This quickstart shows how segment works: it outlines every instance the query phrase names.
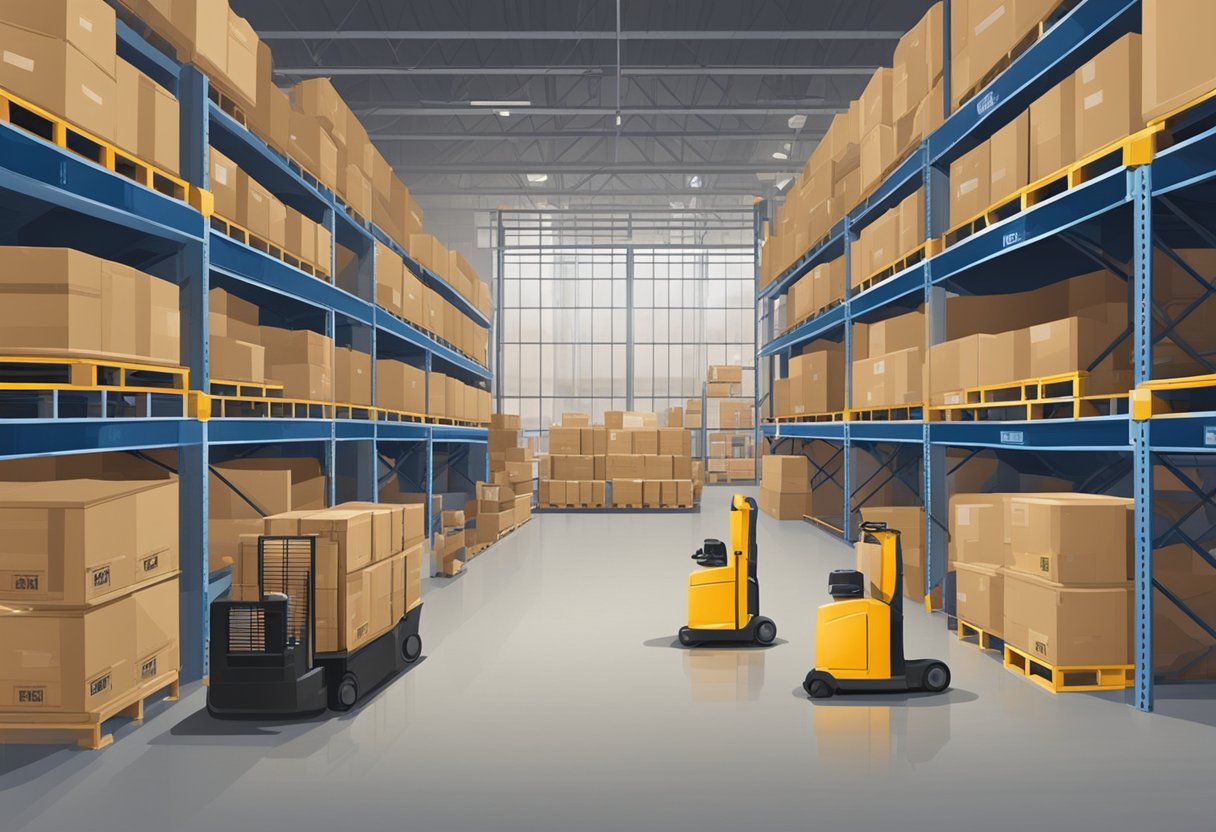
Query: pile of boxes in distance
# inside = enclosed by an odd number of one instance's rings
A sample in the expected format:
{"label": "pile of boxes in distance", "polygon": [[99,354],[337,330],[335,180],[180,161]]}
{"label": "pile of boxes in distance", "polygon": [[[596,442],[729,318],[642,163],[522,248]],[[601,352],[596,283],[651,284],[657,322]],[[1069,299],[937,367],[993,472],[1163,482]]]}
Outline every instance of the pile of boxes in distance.
{"label": "pile of boxes in distance", "polygon": [[391,629],[407,611],[420,603],[425,536],[425,508],[424,504],[400,505],[351,502],[318,511],[291,511],[264,517],[262,532],[241,536],[237,561],[233,568],[232,599],[237,600],[260,600],[259,577],[259,536],[303,536],[315,538],[315,651],[323,653],[355,650]]}
{"label": "pile of boxes in distance", "polygon": [[[943,8],[940,2],[897,44],[892,67],[879,67],[859,99],[838,115],[790,187],[761,251],[761,283],[765,286],[788,269],[829,233],[830,229],[879,185],[885,176],[943,121],[945,105],[943,88],[944,48]],[[856,283],[923,244],[923,195],[913,195],[862,242],[862,250],[869,253],[866,258],[854,258]],[[843,299],[845,291],[843,261],[819,275],[822,284],[811,289],[818,281],[805,281],[798,311],[786,310],[786,318],[792,325]]]}
{"label": "pile of boxes in distance", "polygon": [[489,421],[490,392],[432,370],[428,385],[425,371],[405,362],[384,358],[376,359],[376,388],[373,402],[371,355],[358,349],[337,346],[325,335],[309,330],[291,330],[259,325],[260,309],[256,306],[219,288],[211,290],[209,301],[210,368],[213,387],[218,384],[283,384],[282,399],[372,407],[418,415],[484,424]]}
{"label": "pile of boxes in distance", "polygon": [[716,401],[717,425],[713,424],[712,413],[707,424],[707,478],[710,483],[741,481],[754,481],[756,477],[754,432],[755,414],[753,399],[743,399],[743,368],[738,365],[710,365],[707,370],[706,397],[711,407]]}
{"label": "pile of boxes in distance", "polygon": [[80,736],[47,734],[55,725],[86,729],[176,681],[179,668],[179,543],[177,478],[162,469],[113,454],[8,462],[0,470],[0,724],[0,741],[74,738],[93,747],[99,743]]}
{"label": "pile of boxes in distance", "polygon": [[[862,410],[919,406],[925,404],[945,407],[969,403],[964,391],[1081,372],[1086,374],[1082,395],[1120,392],[1130,388],[1130,339],[1124,339],[1108,352],[1127,326],[1126,286],[1107,272],[1095,272],[1034,290],[993,296],[952,296],[947,299],[947,340],[926,349],[927,327],[924,311],[914,311],[871,324],[854,324],[852,377],[853,399],[848,409]],[[841,343],[821,339],[806,346],[802,354],[790,358],[788,378],[774,380],[773,418],[807,417],[845,411],[844,349]],[[1195,332],[1199,343],[1211,341],[1211,335]],[[1059,395],[1072,396],[1071,388]]]}
{"label": "pile of boxes in distance", "polygon": [[592,424],[589,416],[581,413],[563,413],[561,424],[549,428],[549,453],[539,457],[538,506],[552,509],[573,508],[692,508],[699,499],[704,475],[701,461],[692,459],[691,432],[682,426],[659,427],[657,414],[644,412],[605,411],[603,425]]}
{"label": "pile of boxes in distance", "polygon": [[949,520],[950,541],[949,560],[957,580],[957,615],[962,621],[1001,639],[1034,660],[1055,667],[1132,665],[1133,500],[1121,498],[1077,493],[988,493],[955,495],[950,499]]}

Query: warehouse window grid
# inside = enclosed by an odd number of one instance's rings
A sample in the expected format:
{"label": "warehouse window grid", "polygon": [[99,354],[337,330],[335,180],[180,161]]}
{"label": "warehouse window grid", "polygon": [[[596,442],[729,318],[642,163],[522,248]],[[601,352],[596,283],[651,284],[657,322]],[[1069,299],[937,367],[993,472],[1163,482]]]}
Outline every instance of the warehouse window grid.
{"label": "warehouse window grid", "polygon": [[553,217],[513,212],[500,220],[503,245],[498,257],[501,322],[498,379],[502,410],[519,413],[525,432],[540,433],[567,411],[592,412],[631,409],[662,411],[700,397],[708,364],[751,364],[754,353],[754,261],[751,212],[727,212],[725,216],[644,216],[570,214]]}

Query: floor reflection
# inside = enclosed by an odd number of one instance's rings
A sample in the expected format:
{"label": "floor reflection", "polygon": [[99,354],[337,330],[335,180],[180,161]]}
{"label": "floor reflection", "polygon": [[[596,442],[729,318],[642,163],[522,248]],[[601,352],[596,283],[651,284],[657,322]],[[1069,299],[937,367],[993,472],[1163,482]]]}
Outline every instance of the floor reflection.
{"label": "floor reflection", "polygon": [[692,700],[698,703],[736,703],[756,700],[763,686],[764,678],[765,650],[755,648],[727,649],[700,648],[683,651],[683,665],[685,673],[691,684]]}
{"label": "floor reflection", "polygon": [[872,771],[888,770],[897,765],[909,764],[913,766],[930,761],[946,746],[950,738],[950,707],[944,701],[941,707],[917,707],[921,702],[905,701],[883,703],[872,700],[852,700],[842,697],[823,703],[817,703],[811,708],[818,755],[821,761],[838,765],[842,764]]}

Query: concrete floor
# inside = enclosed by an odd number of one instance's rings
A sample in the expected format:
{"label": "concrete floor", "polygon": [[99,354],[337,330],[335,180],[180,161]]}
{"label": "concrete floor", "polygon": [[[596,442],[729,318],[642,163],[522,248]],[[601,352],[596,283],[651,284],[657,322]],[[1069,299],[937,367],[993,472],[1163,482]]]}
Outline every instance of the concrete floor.
{"label": "concrete floor", "polygon": [[702,513],[674,515],[543,515],[474,561],[463,576],[429,584],[423,621],[427,658],[350,715],[294,724],[253,725],[210,720],[197,685],[177,705],[152,707],[143,727],[121,729],[112,747],[100,753],[0,745],[0,831],[301,830],[744,830],[845,829],[1026,830],[1216,829],[1210,794],[1216,755],[1216,689],[1161,688],[1158,714],[1139,714],[1120,695],[1049,695],[948,634],[941,619],[912,609],[907,626],[908,653],[948,659],[957,685],[945,695],[839,699],[812,704],[799,686],[812,661],[814,613],[825,599],[826,572],[851,562],[850,548],[802,523],[759,520],[762,603],[779,628],[779,643],[766,650],[682,650],[673,641],[683,619],[689,555],[703,536],[727,536],[728,489],[709,488]]}

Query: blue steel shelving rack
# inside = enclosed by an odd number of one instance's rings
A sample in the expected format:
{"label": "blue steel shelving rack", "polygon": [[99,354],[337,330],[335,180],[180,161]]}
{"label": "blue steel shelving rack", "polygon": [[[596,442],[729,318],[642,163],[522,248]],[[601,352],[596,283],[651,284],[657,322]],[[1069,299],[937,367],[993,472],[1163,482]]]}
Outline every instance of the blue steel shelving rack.
{"label": "blue steel shelving rack", "polygon": [[[138,266],[180,286],[183,358],[194,391],[208,390],[208,291],[217,284],[249,297],[284,326],[311,328],[377,356],[400,357],[426,370],[428,385],[432,368],[475,385],[491,381],[491,371],[374,305],[374,240],[388,246],[427,284],[485,329],[491,322],[442,278],[420,265],[377,227],[356,222],[329,191],[308,183],[264,143],[209,101],[206,76],[162,54],[120,19],[117,53],[177,95],[181,111],[181,176],[193,186],[208,189],[208,148],[213,145],[286,203],[328,228],[335,241],[355,251],[360,264],[357,294],[329,284],[210,229],[207,217],[191,206],[148,189],[7,124],[0,124],[0,193],[8,215],[0,233],[2,243],[69,246]],[[208,601],[228,588],[229,576],[209,573],[207,558],[208,477],[212,454],[245,456],[253,452],[284,455],[300,453],[322,457],[329,503],[347,499],[378,500],[381,484],[396,476],[427,497],[427,529],[435,525],[430,510],[435,474],[440,465],[465,485],[488,475],[487,429],[437,424],[332,419],[206,418],[6,419],[0,432],[0,460],[109,451],[176,450],[180,490],[181,636],[183,681],[207,675]]]}
{"label": "blue steel shelving rack", "polygon": [[[1216,223],[1197,206],[1189,214],[1185,201],[1216,203],[1216,128],[1197,127],[1189,137],[1157,153],[1151,164],[1133,168],[1119,167],[985,230],[861,293],[850,293],[844,303],[779,336],[774,332],[774,301],[815,266],[843,255],[847,259],[858,231],[920,187],[925,189],[927,238],[940,237],[947,229],[949,164],[1020,114],[1028,105],[1124,34],[1140,30],[1140,0],[1082,0],[977,96],[954,113],[859,206],[834,227],[824,241],[757,294],[757,316],[762,335],[759,357],[769,357],[762,404],[778,371],[783,375],[792,352],[820,337],[845,342],[847,395],[851,396],[852,326],[924,306],[930,344],[945,340],[946,288],[979,294],[1021,291],[1088,271],[1111,269],[1129,282],[1129,321],[1136,385],[1153,379],[1152,346],[1168,336],[1153,331],[1152,254],[1184,247],[1216,249]],[[1216,412],[1209,401],[1196,412],[1137,421],[1129,414],[1066,420],[1010,422],[933,423],[925,421],[764,424],[761,432],[771,440],[822,440],[840,448],[844,462],[832,471],[817,471],[816,478],[833,478],[844,490],[843,536],[852,539],[856,495],[854,451],[872,442],[920,453],[920,497],[926,508],[926,591],[943,584],[946,568],[947,448],[962,449],[969,457],[993,448],[1006,458],[1052,462],[1072,453],[1093,454],[1103,462],[1079,483],[1112,485],[1125,471],[1135,500],[1135,706],[1146,711],[1153,708],[1154,683],[1170,680],[1153,670],[1153,604],[1172,603],[1216,643],[1216,622],[1207,622],[1161,582],[1153,569],[1154,551],[1169,543],[1183,543],[1215,569],[1214,530],[1197,540],[1155,511],[1154,465],[1170,465],[1170,455],[1216,454]],[[1201,506],[1214,507],[1212,482],[1197,483],[1173,466]],[[1170,214],[1172,238],[1153,226],[1164,210]],[[1205,299],[1216,293],[1212,276],[1193,274],[1205,287]],[[1113,248],[1132,269],[1124,272],[1103,250]],[[948,31],[945,98],[950,110]]]}

